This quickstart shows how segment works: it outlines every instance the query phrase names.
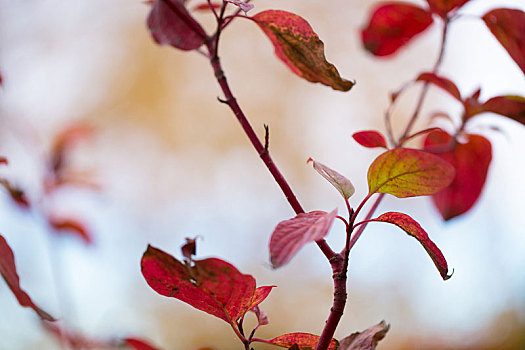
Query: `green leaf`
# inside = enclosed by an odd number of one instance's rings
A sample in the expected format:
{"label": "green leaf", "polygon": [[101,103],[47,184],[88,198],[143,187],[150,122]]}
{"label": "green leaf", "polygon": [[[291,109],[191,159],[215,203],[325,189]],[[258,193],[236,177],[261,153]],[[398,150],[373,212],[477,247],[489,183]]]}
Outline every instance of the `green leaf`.
{"label": "green leaf", "polygon": [[368,176],[369,194],[378,193],[387,193],[400,198],[428,195],[436,193],[449,185],[452,181],[455,174],[455,170],[449,163],[434,155],[420,150],[404,148],[397,148],[385,152],[376,158],[368,170]]}

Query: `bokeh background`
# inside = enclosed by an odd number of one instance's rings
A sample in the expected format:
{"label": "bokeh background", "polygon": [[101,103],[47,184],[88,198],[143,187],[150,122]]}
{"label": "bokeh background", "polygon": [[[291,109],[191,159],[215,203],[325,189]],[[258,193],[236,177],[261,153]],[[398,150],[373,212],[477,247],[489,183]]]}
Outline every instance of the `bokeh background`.
{"label": "bokeh background", "polygon": [[[227,324],[179,302],[158,295],[145,284],[138,265],[148,243],[178,256],[185,237],[199,236],[197,255],[222,257],[256,278],[259,285],[278,285],[262,305],[272,322],[257,333],[262,339],[293,331],[320,333],[330,307],[332,290],[330,267],[314,244],[305,247],[290,264],[276,271],[269,268],[267,242],[276,223],[294,214],[227,108],[215,99],[221,94],[206,59],[196,53],[186,53],[153,44],[144,23],[149,7],[140,1],[110,0],[0,0],[0,70],[4,79],[0,94],[0,153],[11,161],[0,174],[25,190],[34,204],[32,211],[20,210],[5,193],[0,198],[0,230],[13,248],[22,285],[39,305],[63,320],[68,327],[99,340],[138,335],[165,349],[192,350],[207,346],[219,349],[238,349],[240,344]],[[379,224],[369,226],[351,254],[348,307],[336,334],[339,339],[385,319],[392,326],[380,349],[525,349],[525,194],[524,169],[525,129],[517,123],[489,115],[477,117],[470,130],[486,135],[493,144],[493,160],[482,197],[470,213],[444,224],[428,199],[385,199],[377,213],[393,210],[408,213],[418,220],[442,250],[455,274],[444,283],[422,247],[397,228]],[[438,52],[439,26],[435,25],[391,59],[374,59],[362,49],[358,35],[375,1],[298,1],[256,0],[254,12],[271,8],[290,10],[308,19],[325,44],[327,59],[337,66],[342,76],[358,82],[348,94],[300,80],[275,58],[270,42],[252,22],[239,19],[224,33],[221,55],[232,89],[260,136],[264,135],[263,123],[270,125],[272,155],[307,210],[345,209],[337,193],[305,163],[310,156],[347,175],[358,189],[351,202],[356,206],[366,193],[366,170],[380,151],[361,148],[350,138],[353,132],[366,129],[384,130],[382,121],[390,93],[432,66]],[[473,0],[461,11],[469,16],[452,24],[441,73],[454,79],[464,95],[482,86],[482,99],[508,93],[525,95],[524,75],[476,17],[495,7],[525,8],[523,1]],[[100,190],[65,188],[51,198],[42,195],[42,180],[53,141],[62,129],[83,122],[95,128],[92,137],[77,144],[68,159],[68,167],[87,172]],[[60,348],[56,341],[45,332],[32,311],[20,307],[7,287],[0,283],[0,350]],[[58,236],[50,232],[43,218],[50,210],[81,218],[91,230],[95,244],[88,246],[74,236]],[[431,89],[418,126],[426,127],[430,113],[440,110],[457,116],[460,106],[440,90]],[[399,131],[411,113],[419,90],[416,86],[403,96],[394,113],[394,128]],[[343,244],[343,226],[338,222],[327,239],[334,247]],[[197,15],[205,25],[213,25],[209,15]]]}

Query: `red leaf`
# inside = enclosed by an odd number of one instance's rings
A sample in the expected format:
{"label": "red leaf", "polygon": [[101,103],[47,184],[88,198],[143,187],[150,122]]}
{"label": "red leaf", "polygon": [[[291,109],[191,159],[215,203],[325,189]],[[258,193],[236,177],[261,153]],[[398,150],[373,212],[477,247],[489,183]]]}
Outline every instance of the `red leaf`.
{"label": "red leaf", "polygon": [[328,167],[320,163],[315,161],[310,157],[307,162],[312,162],[313,166],[316,171],[336,188],[347,201],[355,192],[355,189],[351,181],[342,175]]}
{"label": "red leaf", "polygon": [[[295,344],[297,344],[299,350],[313,350],[317,344],[319,340],[319,336],[307,333],[297,332],[295,333],[290,333],[279,336],[268,341],[267,342],[274,345],[289,348]],[[333,338],[327,350],[333,350],[338,349],[339,343]]]}
{"label": "red leaf", "polygon": [[371,53],[376,56],[386,56],[394,53],[400,48],[405,45],[414,37],[425,30],[433,23],[432,14],[422,8],[408,3],[400,2],[392,2],[388,3],[384,3],[375,9],[366,28],[361,31],[361,36],[364,47]]}
{"label": "red leaf", "polygon": [[454,10],[458,9],[470,0],[427,0],[428,5],[433,12],[446,19],[448,13]]}
{"label": "red leaf", "polygon": [[448,274],[448,265],[441,251],[429,237],[422,227],[413,219],[409,216],[405,214],[396,212],[389,212],[379,216],[378,218],[370,220],[372,221],[387,222],[395,225],[403,229],[406,233],[415,238],[421,243],[433,261],[443,279],[446,280],[453,276]]}
{"label": "red leaf", "polygon": [[453,140],[452,136],[444,131],[437,131],[429,134],[425,140],[424,145],[425,149],[434,153],[454,166],[456,170],[456,174],[453,181],[448,187],[432,196],[434,204],[441,214],[444,220],[448,220],[460,215],[470,210],[478,199],[484,186],[488,170],[492,157],[491,151],[492,149],[491,144],[487,139],[482,136],[469,134],[465,135],[467,139],[467,143],[460,143]]}
{"label": "red leaf", "polygon": [[525,75],[525,12],[518,9],[498,8],[486,13],[482,18],[489,29],[496,38],[518,65]]}
{"label": "red leaf", "polygon": [[365,147],[370,148],[375,148],[380,147],[387,148],[385,137],[379,132],[374,130],[365,130],[367,131],[355,132],[352,136],[356,142]]}
{"label": "red leaf", "polygon": [[25,194],[20,188],[13,186],[10,182],[5,179],[0,178],[0,185],[4,187],[13,201],[22,208],[26,209],[30,207],[30,203]]}
{"label": "red leaf", "polygon": [[307,213],[302,213],[291,219],[280,222],[276,227],[272,233],[269,246],[271,263],[274,268],[278,268],[288,263],[299,250],[303,246],[308,243],[324,238],[327,234],[337,214],[337,209],[329,213],[321,211],[315,211]]}
{"label": "red leaf", "polygon": [[152,36],[157,43],[161,45],[169,45],[182,50],[193,50],[199,48],[204,42],[207,36],[205,32],[198,22],[195,21],[185,7],[183,0],[155,0],[147,20],[147,24]]}
{"label": "red leaf", "polygon": [[87,244],[92,244],[92,237],[88,230],[85,228],[84,224],[80,222],[75,219],[67,218],[60,218],[51,216],[48,219],[49,224],[56,232],[61,234],[68,233],[73,234],[77,236],[83,240]]}
{"label": "red leaf", "polygon": [[212,258],[201,260],[195,260],[193,266],[185,265],[170,255],[156,248],[148,246],[141,263],[142,273],[150,287],[161,295],[176,298],[200,310],[215,316],[231,324],[235,322],[247,312],[253,305],[261,302],[261,295],[266,296],[261,291],[256,294],[255,279],[249,275],[241,274],[234,266],[220,259]]}
{"label": "red leaf", "polygon": [[506,95],[508,96],[499,96],[491,98],[479,107],[479,113],[484,112],[490,112],[499,114],[505,116],[525,125],[525,98],[521,96]]}
{"label": "red leaf", "polygon": [[249,308],[250,309],[257,307],[260,303],[265,300],[271,291],[275,286],[261,286],[263,287],[259,287],[256,289],[250,305]]}
{"label": "red leaf", "polygon": [[274,47],[276,56],[280,59],[297,75],[311,82],[318,82],[331,87],[336,90],[349,91],[355,83],[341,78],[335,66],[326,61],[324,54],[324,45],[307,21],[299,16],[289,12],[278,10],[268,10],[259,13],[252,17],[252,18],[259,26],[271,41]]}
{"label": "red leaf", "polygon": [[390,327],[385,321],[382,321],[378,324],[370,327],[362,332],[356,332],[345,338],[340,341],[340,346],[339,350],[375,350],[378,342],[384,338]]}
{"label": "red leaf", "polygon": [[258,327],[269,324],[269,319],[266,313],[265,313],[257,306],[256,306],[250,310],[253,312],[254,312],[257,318],[258,324],[257,328]]}
{"label": "red leaf", "polygon": [[439,157],[423,151],[405,148],[397,148],[385,152],[375,159],[368,171],[368,177],[369,193],[388,193],[400,198],[428,195],[436,193],[449,185],[452,181],[454,177],[454,168],[448,163]]}
{"label": "red leaf", "polygon": [[448,79],[437,75],[433,73],[422,73],[415,81],[422,81],[426,82],[431,83],[442,89],[448,93],[462,103],[461,95],[458,88],[455,83]]}
{"label": "red leaf", "polygon": [[19,277],[17,273],[16,268],[13,251],[12,251],[4,237],[0,234],[0,273],[10,289],[17,299],[20,305],[24,307],[28,307],[33,309],[41,319],[49,321],[54,321],[54,318],[34,304],[29,295],[25,291],[21,289],[20,284]]}
{"label": "red leaf", "polygon": [[135,338],[125,338],[124,341],[126,345],[135,350],[156,350],[159,349],[151,345],[147,342],[143,340]]}
{"label": "red leaf", "polygon": [[192,256],[197,254],[196,253],[196,238],[185,238],[186,242],[181,248],[181,252],[184,258],[190,261],[192,260]]}
{"label": "red leaf", "polygon": [[9,164],[8,163],[8,159],[4,157],[0,157],[0,164],[5,165]]}

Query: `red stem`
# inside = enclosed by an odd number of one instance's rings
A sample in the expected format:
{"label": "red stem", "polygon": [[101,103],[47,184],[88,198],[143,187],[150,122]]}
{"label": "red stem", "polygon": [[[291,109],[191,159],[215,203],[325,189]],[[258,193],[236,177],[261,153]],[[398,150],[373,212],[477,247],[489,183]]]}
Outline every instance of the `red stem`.
{"label": "red stem", "polygon": [[[207,40],[206,44],[211,55],[210,62],[214,71],[217,80],[225,97],[225,102],[230,107],[247,136],[261,159],[281,189],[287,200],[296,214],[304,213],[304,210],[286,180],[277,167],[271,157],[268,151],[262,144],[237,102],[230,89],[229,85],[222,69],[220,59],[217,54],[217,49],[214,41]],[[323,253],[329,260],[337,254],[328,246],[324,239],[316,242]]]}

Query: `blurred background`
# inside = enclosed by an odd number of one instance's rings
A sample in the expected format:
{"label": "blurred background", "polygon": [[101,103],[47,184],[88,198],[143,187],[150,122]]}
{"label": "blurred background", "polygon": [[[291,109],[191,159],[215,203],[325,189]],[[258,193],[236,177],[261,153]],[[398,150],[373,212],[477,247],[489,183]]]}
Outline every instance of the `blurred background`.
{"label": "blurred background", "polygon": [[[0,154],[10,160],[0,171],[0,175],[25,190],[33,206],[27,211],[14,204],[6,193],[0,197],[0,231],[14,250],[21,284],[38,305],[63,320],[67,327],[99,340],[138,335],[165,349],[195,350],[199,348],[238,349],[240,344],[227,324],[179,302],[158,295],[144,283],[138,264],[148,243],[179,257],[184,238],[198,236],[198,257],[221,257],[257,279],[258,285],[278,285],[261,306],[270,318],[270,324],[261,328],[257,336],[267,339],[294,330],[320,334],[332,302],[331,268],[315,245],[305,246],[291,263],[277,271],[270,269],[267,246],[274,225],[295,215],[237,124],[229,109],[215,100],[221,93],[206,59],[195,52],[186,53],[154,44],[144,24],[149,7],[140,1],[104,0],[0,0],[0,71],[4,80],[0,92]],[[525,349],[525,192],[523,152],[525,145],[525,128],[514,122],[484,114],[471,124],[470,131],[484,134],[493,144],[493,159],[482,197],[469,213],[444,224],[428,198],[402,200],[387,196],[377,212],[404,211],[419,221],[443,252],[455,274],[444,283],[423,248],[399,229],[380,224],[370,225],[351,254],[347,310],[335,336],[339,339],[384,320],[392,326],[380,349]],[[253,13],[269,8],[289,10],[306,18],[325,44],[326,58],[337,66],[342,76],[358,82],[349,93],[334,92],[328,87],[303,81],[275,58],[270,42],[252,22],[239,19],[223,34],[221,57],[233,91],[259,135],[264,136],[263,123],[270,126],[270,151],[306,210],[345,210],[337,192],[305,163],[310,156],[349,177],[358,190],[351,201],[355,207],[367,193],[366,172],[370,163],[381,151],[362,148],[351,139],[352,132],[369,129],[384,130],[382,119],[392,91],[433,66],[439,45],[440,25],[434,25],[391,59],[375,59],[361,48],[359,33],[375,1],[299,1],[255,0]],[[441,73],[454,79],[464,96],[482,86],[481,100],[501,94],[525,94],[523,74],[479,19],[474,18],[495,7],[525,8],[522,1],[472,0],[461,12],[471,15],[452,24]],[[43,328],[32,311],[19,306],[6,284],[0,283],[0,350],[61,348]],[[47,195],[42,184],[57,136],[70,125],[90,124],[93,133],[75,143],[67,158],[67,168],[96,184],[98,189],[67,186]],[[73,235],[58,235],[51,232],[44,218],[51,212],[80,219],[90,231],[94,242],[89,246]],[[461,107],[443,92],[431,88],[418,127],[426,127],[430,113],[442,110],[456,117]],[[394,113],[394,128],[399,132],[412,112],[420,86],[403,95]],[[333,247],[342,247],[344,226],[336,223],[327,239]],[[209,14],[196,15],[208,29],[213,25]]]}

